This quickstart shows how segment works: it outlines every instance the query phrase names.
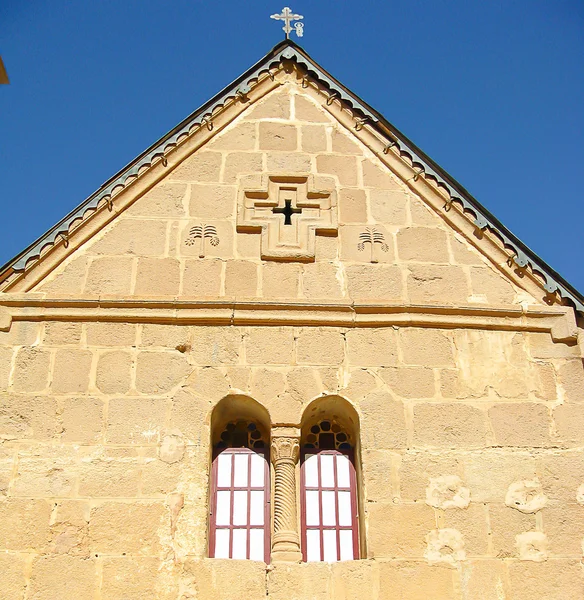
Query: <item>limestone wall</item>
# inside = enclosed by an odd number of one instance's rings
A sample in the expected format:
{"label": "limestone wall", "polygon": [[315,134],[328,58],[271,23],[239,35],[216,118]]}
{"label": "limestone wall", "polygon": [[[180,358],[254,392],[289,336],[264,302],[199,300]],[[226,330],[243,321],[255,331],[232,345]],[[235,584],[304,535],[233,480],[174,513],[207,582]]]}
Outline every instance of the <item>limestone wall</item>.
{"label": "limestone wall", "polygon": [[[45,600],[83,598],[115,599],[296,598],[504,599],[581,598],[584,527],[584,412],[581,404],[584,374],[577,346],[553,342],[549,334],[410,327],[355,328],[270,326],[176,326],[122,323],[13,321],[10,331],[0,334],[2,360],[0,412],[0,545],[2,598]],[[249,395],[267,408],[273,425],[300,425],[304,407],[319,394],[339,394],[354,404],[360,419],[362,526],[366,559],[349,563],[285,565],[207,559],[207,495],[210,454],[210,417],[213,406],[229,393]]]}

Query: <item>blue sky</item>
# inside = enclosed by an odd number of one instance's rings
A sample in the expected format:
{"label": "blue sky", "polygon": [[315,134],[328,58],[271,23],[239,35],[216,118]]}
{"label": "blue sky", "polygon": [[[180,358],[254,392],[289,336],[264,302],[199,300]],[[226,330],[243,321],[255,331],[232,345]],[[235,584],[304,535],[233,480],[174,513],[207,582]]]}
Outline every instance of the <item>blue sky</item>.
{"label": "blue sky", "polygon": [[[582,217],[584,146],[584,4],[581,0],[460,0],[322,1],[290,0],[291,9],[305,16],[305,36],[298,42],[327,70],[384,115],[452,175],[512,231],[580,291],[584,293],[584,221]],[[285,1],[205,2],[194,0],[141,0],[82,2],[59,0],[0,0],[0,48],[12,85],[0,87],[0,264],[6,262],[54,224],[118,170],[270,50],[282,38],[281,25],[268,17],[283,8]]]}

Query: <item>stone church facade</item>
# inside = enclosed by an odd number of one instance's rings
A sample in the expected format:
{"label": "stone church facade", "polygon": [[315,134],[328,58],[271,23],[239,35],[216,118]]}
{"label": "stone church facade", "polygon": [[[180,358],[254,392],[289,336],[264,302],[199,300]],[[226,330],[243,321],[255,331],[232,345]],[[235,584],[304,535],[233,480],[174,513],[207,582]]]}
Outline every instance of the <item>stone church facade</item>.
{"label": "stone church facade", "polygon": [[468,193],[399,132],[292,43],[286,41],[113,178],[46,235],[3,268],[0,279],[0,596],[6,600],[261,600],[427,600],[575,600],[584,597],[584,394],[582,297],[516,239]]}

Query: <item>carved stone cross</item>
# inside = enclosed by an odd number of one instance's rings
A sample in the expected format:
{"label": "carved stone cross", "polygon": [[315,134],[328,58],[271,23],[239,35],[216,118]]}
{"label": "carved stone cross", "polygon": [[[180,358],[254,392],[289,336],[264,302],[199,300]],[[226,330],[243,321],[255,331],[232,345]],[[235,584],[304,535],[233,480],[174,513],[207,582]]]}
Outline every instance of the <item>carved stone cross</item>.
{"label": "carved stone cross", "polygon": [[315,258],[315,234],[335,235],[338,230],[336,206],[336,192],[332,190],[326,191],[316,190],[312,178],[308,176],[270,176],[262,181],[262,189],[243,189],[240,194],[237,227],[238,232],[261,233],[261,258],[268,260],[292,260],[309,261]]}

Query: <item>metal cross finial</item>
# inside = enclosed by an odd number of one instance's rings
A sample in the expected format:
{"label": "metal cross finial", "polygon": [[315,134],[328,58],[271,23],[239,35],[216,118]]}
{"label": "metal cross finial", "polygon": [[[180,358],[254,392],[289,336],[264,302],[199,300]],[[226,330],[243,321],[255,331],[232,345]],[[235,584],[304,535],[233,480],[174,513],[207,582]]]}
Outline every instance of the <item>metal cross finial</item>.
{"label": "metal cross finial", "polygon": [[[270,18],[284,21],[284,27],[282,28],[286,35],[286,39],[290,39],[290,33],[293,29],[291,25],[292,21],[298,21],[304,18],[302,15],[292,13],[291,9],[288,7],[284,7],[281,14],[273,14]],[[303,23],[298,22],[294,24],[294,29],[298,37],[303,37]]]}

